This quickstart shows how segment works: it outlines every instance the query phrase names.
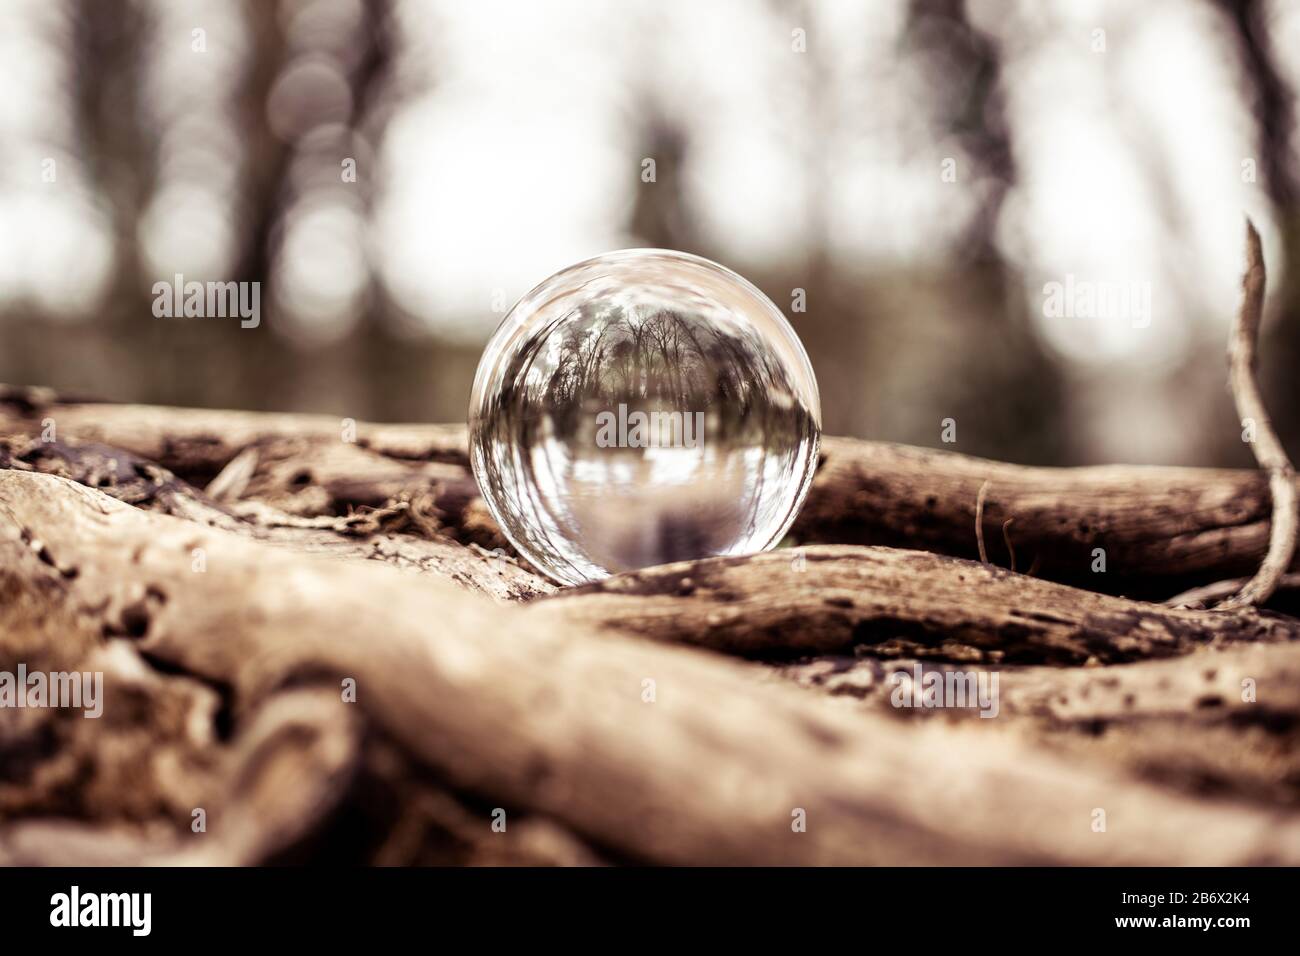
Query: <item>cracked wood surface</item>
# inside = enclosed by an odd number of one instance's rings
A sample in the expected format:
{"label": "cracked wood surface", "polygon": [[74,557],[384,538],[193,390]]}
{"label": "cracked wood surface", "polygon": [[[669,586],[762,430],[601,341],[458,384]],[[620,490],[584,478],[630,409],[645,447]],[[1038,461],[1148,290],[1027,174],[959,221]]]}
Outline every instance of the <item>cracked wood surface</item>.
{"label": "cracked wood surface", "polygon": [[556,617],[639,636],[704,646],[734,654],[756,657],[827,653],[869,647],[879,656],[919,655],[987,662],[1110,663],[1185,653],[1199,647],[1293,640],[1300,635],[1300,622],[1250,613],[1234,614],[1169,609],[1043,581],[991,566],[929,553],[878,547],[813,546],[761,555],[661,566],[562,591],[537,605]]}
{"label": "cracked wood surface", "polygon": [[[0,710],[0,862],[262,863],[334,860],[394,863],[1300,863],[1298,623],[1282,613],[1175,610],[1111,595],[1118,583],[1159,594],[1179,583],[1250,573],[1268,545],[1268,487],[1259,474],[1195,469],[1025,469],[943,453],[831,439],[792,550],[649,569],[583,588],[557,590],[513,557],[476,497],[457,427],[356,425],[355,442],[333,418],[68,403],[39,389],[0,389],[0,668],[103,670],[107,705],[99,721],[61,710]],[[890,706],[894,675],[914,667],[996,672],[1001,688],[998,718]],[[960,559],[975,553],[974,499],[986,480],[985,537],[996,562],[1010,509],[1013,544],[1037,578]],[[1107,541],[1108,574],[1077,573],[1095,541]],[[356,703],[341,701],[343,679],[356,680]],[[493,810],[507,811],[507,832],[491,830]],[[1091,830],[1096,808],[1107,811],[1107,832]],[[807,832],[791,831],[794,810],[806,812]]]}

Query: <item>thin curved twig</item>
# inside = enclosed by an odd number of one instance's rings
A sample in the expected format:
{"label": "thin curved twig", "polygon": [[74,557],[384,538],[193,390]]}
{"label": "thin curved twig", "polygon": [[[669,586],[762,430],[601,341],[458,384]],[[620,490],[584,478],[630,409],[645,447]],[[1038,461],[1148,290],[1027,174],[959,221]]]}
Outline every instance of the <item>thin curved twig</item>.
{"label": "thin curved twig", "polygon": [[976,535],[979,559],[982,564],[989,564],[985,546],[983,530],[983,517],[987,493],[991,483],[988,479],[982,483],[977,494],[975,513]]}
{"label": "thin curved twig", "polygon": [[1259,389],[1255,374],[1258,335],[1263,311],[1266,277],[1260,238],[1252,223],[1246,219],[1246,270],[1243,276],[1243,297],[1229,341],[1230,381],[1236,407],[1243,422],[1254,421],[1255,433],[1251,448],[1258,463],[1268,474],[1273,509],[1268,550],[1256,574],[1237,593],[1220,604],[1219,610],[1233,610],[1260,605],[1270,597],[1289,568],[1296,546],[1298,516],[1294,469],[1274,430]]}

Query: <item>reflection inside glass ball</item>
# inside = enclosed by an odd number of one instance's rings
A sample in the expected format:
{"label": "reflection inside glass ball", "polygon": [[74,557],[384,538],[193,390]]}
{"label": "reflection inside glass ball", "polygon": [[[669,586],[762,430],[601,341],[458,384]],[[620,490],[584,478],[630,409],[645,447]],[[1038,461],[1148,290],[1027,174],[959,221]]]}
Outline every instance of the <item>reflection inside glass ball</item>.
{"label": "reflection inside glass ball", "polygon": [[562,584],[575,584],[642,567],[709,556],[754,553],[777,545],[793,520],[813,478],[820,430],[820,404],[811,365],[794,332],[771,301],[740,276],[706,259],[658,249],[611,253],[568,268],[537,286],[516,305],[493,336],[478,367],[469,414],[471,462],[482,493],[504,534],[528,561]]}

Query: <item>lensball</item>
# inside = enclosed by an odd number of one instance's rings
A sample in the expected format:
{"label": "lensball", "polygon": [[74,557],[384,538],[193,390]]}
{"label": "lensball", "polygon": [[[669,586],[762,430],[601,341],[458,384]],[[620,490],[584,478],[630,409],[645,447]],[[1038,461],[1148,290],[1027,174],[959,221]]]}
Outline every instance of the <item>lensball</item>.
{"label": "lensball", "polygon": [[821,420],[817,383],[805,350],[779,308],[743,277],[707,259],[673,251],[628,249],[600,256],[567,268],[539,284],[513,307],[491,339],[477,369],[468,417],[471,464],[486,504],[508,540],[535,567],[561,584],[582,584],[616,573],[674,561],[760,552],[780,543],[807,495],[817,462]]}

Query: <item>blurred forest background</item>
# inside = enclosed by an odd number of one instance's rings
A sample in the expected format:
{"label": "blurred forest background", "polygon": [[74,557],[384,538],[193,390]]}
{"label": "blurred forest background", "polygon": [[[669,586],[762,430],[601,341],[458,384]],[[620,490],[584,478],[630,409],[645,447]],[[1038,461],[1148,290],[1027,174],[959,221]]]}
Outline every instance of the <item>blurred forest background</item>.
{"label": "blurred forest background", "polygon": [[[800,3],[677,0],[464,2],[427,0],[2,0],[0,33],[0,381],[50,385],[71,394],[155,403],[311,411],[378,420],[463,421],[478,353],[512,301],[559,268],[615,247],[654,246],[700,253],[749,277],[785,311],[806,344],[819,378],[827,432],[941,447],[942,419],[957,421],[956,450],[1027,463],[1142,462],[1249,464],[1226,385],[1224,344],[1239,290],[1245,212],[1262,230],[1271,283],[1262,375],[1282,438],[1300,454],[1300,411],[1293,372],[1300,357],[1300,0],[1055,0],[823,0]],[[260,281],[262,321],[155,318],[151,287],[180,273],[189,281]],[[1149,288],[1151,320],[1050,316],[1044,285],[1069,280]]]}

